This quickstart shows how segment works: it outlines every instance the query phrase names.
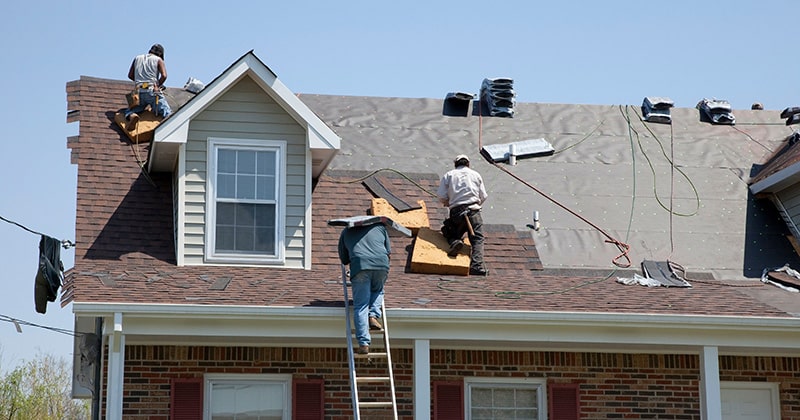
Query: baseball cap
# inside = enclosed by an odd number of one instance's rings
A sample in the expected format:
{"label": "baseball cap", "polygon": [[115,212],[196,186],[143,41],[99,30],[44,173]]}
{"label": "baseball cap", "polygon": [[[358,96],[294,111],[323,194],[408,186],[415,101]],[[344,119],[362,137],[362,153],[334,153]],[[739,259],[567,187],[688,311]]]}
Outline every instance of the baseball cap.
{"label": "baseball cap", "polygon": [[461,155],[456,156],[454,160],[454,163],[456,163],[461,160],[464,160],[468,162],[470,161],[468,156],[464,154],[459,154]]}

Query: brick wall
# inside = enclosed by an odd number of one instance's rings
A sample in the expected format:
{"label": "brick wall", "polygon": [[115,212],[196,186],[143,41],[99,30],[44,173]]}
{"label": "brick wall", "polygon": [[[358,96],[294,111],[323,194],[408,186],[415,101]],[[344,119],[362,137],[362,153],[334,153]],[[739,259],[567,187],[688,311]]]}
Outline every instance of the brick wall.
{"label": "brick wall", "polygon": [[[700,419],[699,358],[695,355],[657,355],[544,352],[435,350],[431,350],[431,381],[461,381],[465,376],[522,377],[547,377],[550,383],[580,383],[581,419],[610,419],[617,418]],[[172,346],[127,346],[126,351],[123,412],[125,419],[167,419],[169,415],[170,379],[200,377],[206,373],[292,374],[294,378],[323,378],[325,382],[325,405],[326,419],[341,420],[352,418],[346,349],[308,349]],[[744,381],[779,382],[783,420],[800,420],[800,358],[721,356],[720,361],[721,381]],[[392,353],[399,411],[402,419],[413,419],[413,391],[412,350],[395,348]],[[381,370],[358,369],[361,375],[379,375]],[[362,418],[383,418],[384,414],[377,412],[372,416],[364,409]]]}

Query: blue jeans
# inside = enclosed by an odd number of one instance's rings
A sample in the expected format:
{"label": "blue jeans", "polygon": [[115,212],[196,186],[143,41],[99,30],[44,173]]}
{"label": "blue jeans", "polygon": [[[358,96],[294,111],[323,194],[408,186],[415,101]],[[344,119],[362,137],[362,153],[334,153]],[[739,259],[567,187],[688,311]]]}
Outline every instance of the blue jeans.
{"label": "blue jeans", "polygon": [[388,270],[362,270],[351,278],[353,301],[355,335],[360,346],[370,344],[371,340],[369,329],[368,317],[381,318],[381,307],[383,302],[384,292],[384,285],[388,276]]}
{"label": "blue jeans", "polygon": [[171,109],[163,93],[162,92],[156,93],[151,89],[139,89],[139,96],[140,98],[138,106],[125,110],[125,120],[133,113],[140,113],[144,111],[147,105],[151,106],[153,112],[156,116],[160,116],[164,118],[168,117],[171,113]]}

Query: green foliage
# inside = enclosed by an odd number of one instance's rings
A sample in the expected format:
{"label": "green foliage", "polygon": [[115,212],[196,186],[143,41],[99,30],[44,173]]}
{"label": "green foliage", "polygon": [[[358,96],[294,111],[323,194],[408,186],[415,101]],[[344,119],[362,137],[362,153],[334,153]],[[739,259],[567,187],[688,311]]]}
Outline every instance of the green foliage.
{"label": "green foliage", "polygon": [[64,359],[58,359],[51,355],[40,355],[36,358],[21,363],[11,371],[0,370],[0,396],[0,420],[26,420],[30,419],[49,420],[81,420],[90,418],[90,401],[71,399],[71,368]]}

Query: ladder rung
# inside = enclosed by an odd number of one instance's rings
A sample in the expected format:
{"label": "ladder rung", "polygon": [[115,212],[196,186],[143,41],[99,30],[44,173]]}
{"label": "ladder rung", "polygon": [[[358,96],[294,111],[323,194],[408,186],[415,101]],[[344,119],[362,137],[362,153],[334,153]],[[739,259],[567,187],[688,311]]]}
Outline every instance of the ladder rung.
{"label": "ladder rung", "polygon": [[358,403],[359,407],[368,408],[374,408],[393,407],[393,403],[390,401],[376,401],[374,402],[360,402]]}
{"label": "ladder rung", "polygon": [[[381,329],[383,330],[369,330],[370,335],[373,336],[381,336],[384,334],[385,330]],[[355,336],[356,335],[356,331],[352,329],[351,330],[351,336]]]}
{"label": "ladder rung", "polygon": [[354,358],[385,358],[387,357],[387,353],[383,352],[371,352],[368,354],[354,354]]}
{"label": "ladder rung", "polygon": [[387,377],[357,377],[357,382],[386,382],[390,381],[391,378]]}

